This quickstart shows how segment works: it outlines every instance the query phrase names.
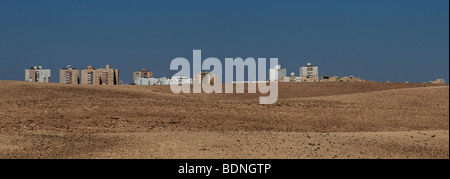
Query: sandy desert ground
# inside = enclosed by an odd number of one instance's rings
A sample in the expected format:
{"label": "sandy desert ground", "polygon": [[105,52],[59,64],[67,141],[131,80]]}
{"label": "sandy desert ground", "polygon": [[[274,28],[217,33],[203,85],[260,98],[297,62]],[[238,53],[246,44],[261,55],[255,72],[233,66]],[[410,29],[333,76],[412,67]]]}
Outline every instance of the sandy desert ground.
{"label": "sandy desert ground", "polygon": [[22,82],[0,81],[0,158],[186,158],[267,158],[271,159],[298,158],[449,158],[449,86],[445,85],[363,82],[365,83],[280,83],[278,103],[271,105],[258,105],[258,98],[262,94],[173,94],[168,86],[96,86],[28,83]]}

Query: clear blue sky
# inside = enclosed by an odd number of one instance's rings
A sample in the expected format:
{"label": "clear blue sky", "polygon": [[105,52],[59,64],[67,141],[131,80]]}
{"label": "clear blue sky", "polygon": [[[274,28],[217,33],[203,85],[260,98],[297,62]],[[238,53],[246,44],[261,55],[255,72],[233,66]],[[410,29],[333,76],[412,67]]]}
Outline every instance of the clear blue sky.
{"label": "clear blue sky", "polygon": [[319,66],[321,75],[355,75],[366,79],[378,81],[421,82],[442,78],[449,79],[449,0],[281,0],[277,1],[257,0],[248,1],[238,0],[221,1],[217,0],[163,0],[157,1],[143,0],[0,0],[0,80],[23,80],[24,69],[34,65],[41,65],[52,69],[53,81],[58,81],[59,69],[69,64],[77,68],[86,68],[88,64],[99,68],[109,64],[120,69],[120,75],[126,84],[132,82],[132,72],[144,67],[154,72],[155,76],[171,76],[176,72],[169,70],[171,59],[178,57],[186,57],[192,60],[192,49],[203,49],[203,57],[217,57],[223,60],[226,57],[278,57],[281,65],[287,68],[288,74],[295,71],[298,76],[298,69],[309,61]]}

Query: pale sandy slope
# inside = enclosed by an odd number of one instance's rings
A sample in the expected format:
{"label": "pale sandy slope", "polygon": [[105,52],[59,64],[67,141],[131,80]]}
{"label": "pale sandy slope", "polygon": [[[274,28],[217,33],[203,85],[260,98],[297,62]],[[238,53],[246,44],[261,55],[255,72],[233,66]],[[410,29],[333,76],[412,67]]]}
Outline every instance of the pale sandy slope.
{"label": "pale sandy slope", "polygon": [[[34,131],[0,134],[0,158],[440,158],[449,159],[449,142],[448,85],[440,87],[428,87],[388,90],[353,94],[297,99],[284,99],[280,101],[281,106],[294,103],[303,104],[304,101],[319,101],[325,104],[336,104],[336,106],[327,106],[322,115],[328,116],[333,115],[346,117],[339,120],[347,124],[339,130],[344,130],[348,126],[350,132],[335,132],[331,122],[322,128],[330,132],[319,132],[255,131],[238,130],[228,131],[219,130],[191,131],[176,130],[172,131],[96,133],[76,133],[66,132],[58,133],[46,131]],[[354,132],[359,128],[364,128],[363,124],[369,125],[365,132]],[[315,109],[311,114],[316,114],[321,108],[313,106],[305,109]],[[311,120],[318,120],[322,118],[311,118]],[[409,131],[412,128],[423,129]],[[320,122],[313,124],[320,126]]]}
{"label": "pale sandy slope", "polygon": [[160,132],[129,134],[105,134],[83,135],[40,135],[0,136],[3,140],[0,144],[0,158],[124,158],[177,159],[181,158],[202,159],[217,158],[222,159],[238,159],[243,158],[268,159],[306,159],[323,158],[327,159],[336,158],[433,158],[449,159],[449,131],[431,131],[421,132],[411,131],[409,132],[374,132],[352,133],[298,133],[276,132]]}

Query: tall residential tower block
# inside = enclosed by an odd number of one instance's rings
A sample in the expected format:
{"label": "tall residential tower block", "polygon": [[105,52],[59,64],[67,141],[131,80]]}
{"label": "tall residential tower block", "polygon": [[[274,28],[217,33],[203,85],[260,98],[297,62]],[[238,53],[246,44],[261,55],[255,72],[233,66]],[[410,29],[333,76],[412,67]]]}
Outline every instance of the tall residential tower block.
{"label": "tall residential tower block", "polygon": [[106,65],[106,69],[96,69],[92,66],[88,66],[88,68],[86,69],[81,70],[81,84],[105,85],[119,85],[119,70],[110,68],[110,65]]}
{"label": "tall residential tower block", "polygon": [[80,82],[80,71],[77,69],[71,67],[73,66],[69,65],[68,64],[67,68],[61,68],[60,71],[60,83],[63,84],[79,84]]}

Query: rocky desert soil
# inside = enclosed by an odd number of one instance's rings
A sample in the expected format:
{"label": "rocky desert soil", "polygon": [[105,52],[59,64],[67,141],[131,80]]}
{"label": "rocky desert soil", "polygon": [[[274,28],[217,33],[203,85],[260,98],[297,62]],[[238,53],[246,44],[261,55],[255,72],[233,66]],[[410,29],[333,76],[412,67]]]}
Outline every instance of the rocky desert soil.
{"label": "rocky desert soil", "polygon": [[97,86],[29,83],[23,82],[0,81],[0,158],[183,158],[358,158],[449,158],[449,85],[363,82],[359,83],[280,83],[278,103],[271,105],[258,105],[259,94],[173,94],[168,86]]}

